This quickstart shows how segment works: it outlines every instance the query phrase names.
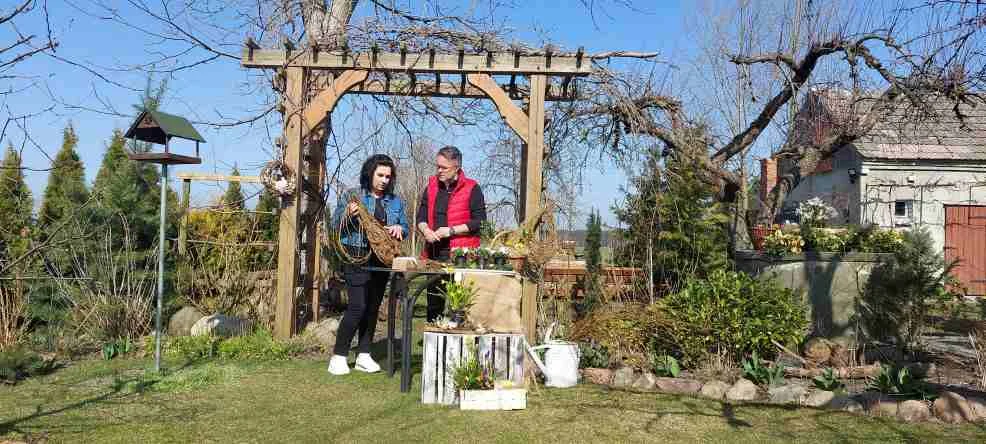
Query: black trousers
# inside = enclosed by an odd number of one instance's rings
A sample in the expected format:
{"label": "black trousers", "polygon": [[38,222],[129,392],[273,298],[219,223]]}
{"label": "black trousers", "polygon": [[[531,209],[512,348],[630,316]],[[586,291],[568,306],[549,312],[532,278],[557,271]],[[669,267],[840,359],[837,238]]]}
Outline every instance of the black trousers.
{"label": "black trousers", "polygon": [[[347,356],[354,336],[358,333],[358,353],[369,353],[375,331],[379,310],[384,297],[390,273],[386,272],[368,271],[361,267],[347,264],[343,269],[343,275],[348,291],[348,305],[338,329],[334,351],[336,355]],[[374,255],[367,265],[380,267],[384,266]]]}

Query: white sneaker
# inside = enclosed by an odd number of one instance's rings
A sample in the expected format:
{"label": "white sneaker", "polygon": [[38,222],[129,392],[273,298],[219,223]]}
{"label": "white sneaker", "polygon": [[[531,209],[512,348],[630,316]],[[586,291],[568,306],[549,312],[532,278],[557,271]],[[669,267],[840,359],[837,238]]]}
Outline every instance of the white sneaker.
{"label": "white sneaker", "polygon": [[356,359],[355,368],[357,370],[368,373],[375,373],[380,371],[381,367],[374,361],[369,353],[360,353]]}
{"label": "white sneaker", "polygon": [[350,373],[350,371],[347,360],[347,356],[333,355],[329,362],[328,368],[328,372],[333,375],[345,375]]}

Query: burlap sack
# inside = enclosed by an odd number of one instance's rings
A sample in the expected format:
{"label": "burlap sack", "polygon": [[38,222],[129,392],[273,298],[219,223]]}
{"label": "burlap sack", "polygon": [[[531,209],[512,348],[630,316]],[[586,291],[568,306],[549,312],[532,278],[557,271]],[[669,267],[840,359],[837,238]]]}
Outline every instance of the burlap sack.
{"label": "burlap sack", "polygon": [[466,283],[471,282],[478,291],[473,305],[467,313],[469,321],[475,325],[480,325],[493,332],[502,333],[523,333],[523,326],[521,314],[522,285],[519,277],[481,273],[462,272],[462,280]]}

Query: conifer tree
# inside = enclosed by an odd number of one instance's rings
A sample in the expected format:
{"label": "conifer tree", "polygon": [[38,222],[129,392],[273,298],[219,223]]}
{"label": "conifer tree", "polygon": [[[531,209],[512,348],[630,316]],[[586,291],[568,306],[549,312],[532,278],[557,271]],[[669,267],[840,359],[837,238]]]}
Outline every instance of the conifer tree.
{"label": "conifer tree", "polygon": [[41,208],[38,217],[39,223],[43,226],[48,226],[73,214],[73,210],[83,204],[89,198],[84,179],[84,167],[76,150],[78,139],[71,123],[63,130],[63,144],[55,159],[44,194]]}

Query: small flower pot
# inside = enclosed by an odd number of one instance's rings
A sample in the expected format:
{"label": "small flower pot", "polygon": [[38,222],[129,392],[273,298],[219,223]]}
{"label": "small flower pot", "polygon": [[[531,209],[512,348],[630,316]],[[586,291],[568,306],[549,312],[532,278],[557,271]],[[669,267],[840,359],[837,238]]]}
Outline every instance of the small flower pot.
{"label": "small flower pot", "polygon": [[454,265],[461,268],[466,266],[467,264],[467,258],[464,254],[459,256],[454,257]]}
{"label": "small flower pot", "polygon": [[462,326],[465,322],[465,310],[456,310],[451,312],[450,321],[458,326]]}
{"label": "small flower pot", "polygon": [[479,257],[479,269],[487,269],[490,264],[490,261],[485,257],[480,256],[482,257]]}
{"label": "small flower pot", "polygon": [[508,259],[504,256],[499,256],[499,255],[494,257],[494,264],[495,264],[497,268],[502,269],[506,264],[506,259]]}

